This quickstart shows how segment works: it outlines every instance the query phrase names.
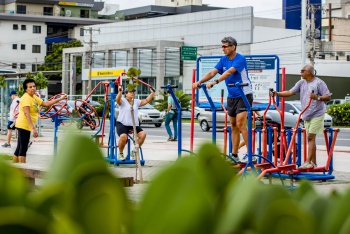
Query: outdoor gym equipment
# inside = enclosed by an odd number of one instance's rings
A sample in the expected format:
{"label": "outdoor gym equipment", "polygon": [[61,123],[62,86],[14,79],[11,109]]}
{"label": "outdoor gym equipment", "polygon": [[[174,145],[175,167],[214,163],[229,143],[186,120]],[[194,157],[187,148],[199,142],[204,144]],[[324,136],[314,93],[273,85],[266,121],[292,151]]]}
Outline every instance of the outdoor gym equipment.
{"label": "outdoor gym equipment", "polygon": [[[67,108],[67,105],[68,99],[66,99],[61,102],[58,102],[52,105],[45,111],[41,111],[43,108],[41,105],[40,112],[41,113],[39,117],[42,119],[48,119],[54,117],[55,115],[64,113],[64,115],[69,112]],[[50,98],[48,101],[54,100],[59,98],[63,95],[67,95],[63,93],[59,94],[58,94]],[[50,110],[54,110],[53,112]],[[64,112],[61,110],[65,110]]]}
{"label": "outdoor gym equipment", "polygon": [[199,87],[197,88],[202,88],[203,91],[208,101],[210,108],[206,108],[205,110],[209,110],[212,111],[212,143],[215,144],[216,144],[216,111],[218,110],[222,110],[221,108],[217,108],[214,103],[212,99],[207,90],[206,84],[201,84],[197,86]]}
{"label": "outdoor gym equipment", "polygon": [[[123,73],[113,82],[105,84],[105,99],[105,103],[103,111],[103,117],[100,129],[93,136],[98,144],[103,147],[108,149],[106,159],[107,161],[116,165],[123,164],[134,164],[139,162],[142,167],[145,163],[141,147],[137,148],[136,146],[137,142],[137,134],[135,130],[128,133],[127,148],[127,153],[125,161],[119,160],[117,156],[118,154],[118,148],[116,134],[116,123],[115,108],[116,90],[117,92],[116,85],[121,87],[122,83],[122,77],[126,75]],[[104,127],[106,115],[106,109],[110,109],[110,129],[109,136],[108,145],[103,144],[104,131]],[[154,87],[138,79],[138,82],[146,86],[155,91]],[[136,152],[136,160],[131,159],[132,152]],[[133,143],[133,151],[131,148],[131,143]],[[110,93],[107,92],[110,87]],[[134,76],[133,79],[137,79]],[[107,98],[110,97],[110,99]]]}
{"label": "outdoor gym equipment", "polygon": [[[274,177],[278,177],[295,179],[321,180],[324,181],[329,179],[333,179],[336,177],[332,175],[333,167],[333,151],[339,129],[334,130],[330,128],[324,130],[324,134],[327,150],[327,154],[328,156],[326,165],[323,167],[318,167],[307,169],[297,169],[296,166],[301,166],[302,142],[302,138],[304,138],[303,146],[304,148],[304,160],[305,162],[307,153],[306,149],[307,145],[306,140],[306,131],[299,127],[300,120],[302,115],[307,109],[311,104],[312,100],[310,97],[308,104],[302,111],[299,115],[294,129],[290,130],[284,130],[283,121],[281,121],[280,146],[280,164],[275,168],[265,170],[258,176],[258,180],[264,176],[269,174]],[[279,110],[273,97],[271,97],[273,103],[280,114],[282,120],[284,113]],[[275,157],[275,165],[277,165],[277,157]],[[322,174],[318,174],[314,172],[322,172]],[[292,153],[293,151],[293,156],[291,159]],[[285,158],[282,157],[285,155]]]}
{"label": "outdoor gym equipment", "polygon": [[178,157],[181,157],[182,152],[187,152],[191,154],[195,154],[192,151],[184,149],[182,149],[182,120],[181,116],[182,110],[188,110],[188,108],[182,108],[180,103],[173,90],[174,88],[178,88],[178,86],[176,85],[171,85],[169,84],[165,86],[160,87],[162,88],[166,88],[169,92],[174,101],[176,107],[178,118],[177,117],[178,135]]}

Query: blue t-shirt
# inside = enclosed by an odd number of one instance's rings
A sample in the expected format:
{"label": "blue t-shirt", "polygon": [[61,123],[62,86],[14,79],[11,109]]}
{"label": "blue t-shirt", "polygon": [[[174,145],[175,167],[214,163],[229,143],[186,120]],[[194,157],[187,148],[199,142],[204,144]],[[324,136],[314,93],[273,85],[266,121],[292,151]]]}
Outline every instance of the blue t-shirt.
{"label": "blue t-shirt", "polygon": [[[248,86],[244,86],[243,90],[245,95],[252,93],[253,93],[252,89],[252,85],[248,75],[247,63],[245,57],[238,53],[237,53],[235,57],[231,60],[226,56],[223,56],[220,60],[215,67],[220,75],[232,67],[234,67],[236,70],[233,74],[226,79],[225,80],[226,85],[231,84],[235,84],[236,82],[245,83],[249,83],[249,85]],[[228,97],[231,98],[235,98],[240,97],[240,94],[238,90],[239,87],[227,87],[228,91]]]}

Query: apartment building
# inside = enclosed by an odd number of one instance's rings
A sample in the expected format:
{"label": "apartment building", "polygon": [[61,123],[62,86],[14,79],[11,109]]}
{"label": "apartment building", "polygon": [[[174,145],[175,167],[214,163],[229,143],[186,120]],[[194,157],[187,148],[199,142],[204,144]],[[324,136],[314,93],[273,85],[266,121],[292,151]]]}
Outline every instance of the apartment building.
{"label": "apartment building", "polygon": [[319,54],[319,57],[323,59],[340,60],[350,61],[350,50],[349,52],[350,44],[350,2],[347,0],[326,0],[325,4],[323,8],[322,33],[322,50]]}
{"label": "apartment building", "polygon": [[99,16],[98,12],[102,10],[104,6],[104,2],[95,2],[91,0],[66,1],[24,0],[0,0],[0,26],[1,34],[5,36],[0,37],[0,69],[13,70],[17,72],[23,72],[34,71],[36,64],[43,63],[46,55],[52,52],[52,43],[67,42],[73,39],[77,39],[82,41],[84,33],[84,26],[114,22],[114,17],[108,19],[108,16]]}

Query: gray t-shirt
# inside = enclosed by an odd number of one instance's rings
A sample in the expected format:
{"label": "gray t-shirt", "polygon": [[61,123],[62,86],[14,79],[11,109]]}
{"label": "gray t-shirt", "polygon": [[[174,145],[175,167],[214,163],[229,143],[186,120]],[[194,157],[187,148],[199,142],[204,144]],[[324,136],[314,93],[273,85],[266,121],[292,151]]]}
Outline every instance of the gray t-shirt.
{"label": "gray t-shirt", "polygon": [[[324,81],[323,81],[317,77],[315,77],[312,81],[308,82],[307,81],[303,79],[297,82],[293,88],[289,90],[294,94],[299,93],[300,93],[301,108],[302,106],[303,110],[308,104],[310,97],[309,98],[310,94],[314,89],[314,93],[318,96],[322,96],[326,95],[330,96],[332,95],[329,91],[327,86]],[[313,118],[321,116],[325,113],[326,109],[326,105],[323,101],[313,100],[312,101],[309,107],[304,113],[302,116],[303,121],[304,120],[309,120]]]}

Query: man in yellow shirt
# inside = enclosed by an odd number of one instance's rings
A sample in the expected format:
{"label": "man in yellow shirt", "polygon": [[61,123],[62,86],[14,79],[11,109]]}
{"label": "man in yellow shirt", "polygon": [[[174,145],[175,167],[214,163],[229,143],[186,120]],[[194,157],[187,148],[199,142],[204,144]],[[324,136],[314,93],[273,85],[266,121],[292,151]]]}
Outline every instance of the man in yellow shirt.
{"label": "man in yellow shirt", "polygon": [[26,163],[26,155],[31,132],[33,132],[33,136],[34,138],[38,137],[38,133],[35,127],[35,124],[38,118],[40,106],[48,107],[62,100],[67,98],[67,95],[62,95],[60,98],[48,101],[44,101],[35,95],[36,90],[35,85],[35,81],[32,79],[26,79],[23,83],[23,89],[25,90],[25,94],[21,98],[19,109],[19,114],[16,123],[16,127],[18,131],[18,142],[17,147],[14,153],[13,160],[14,163]]}

